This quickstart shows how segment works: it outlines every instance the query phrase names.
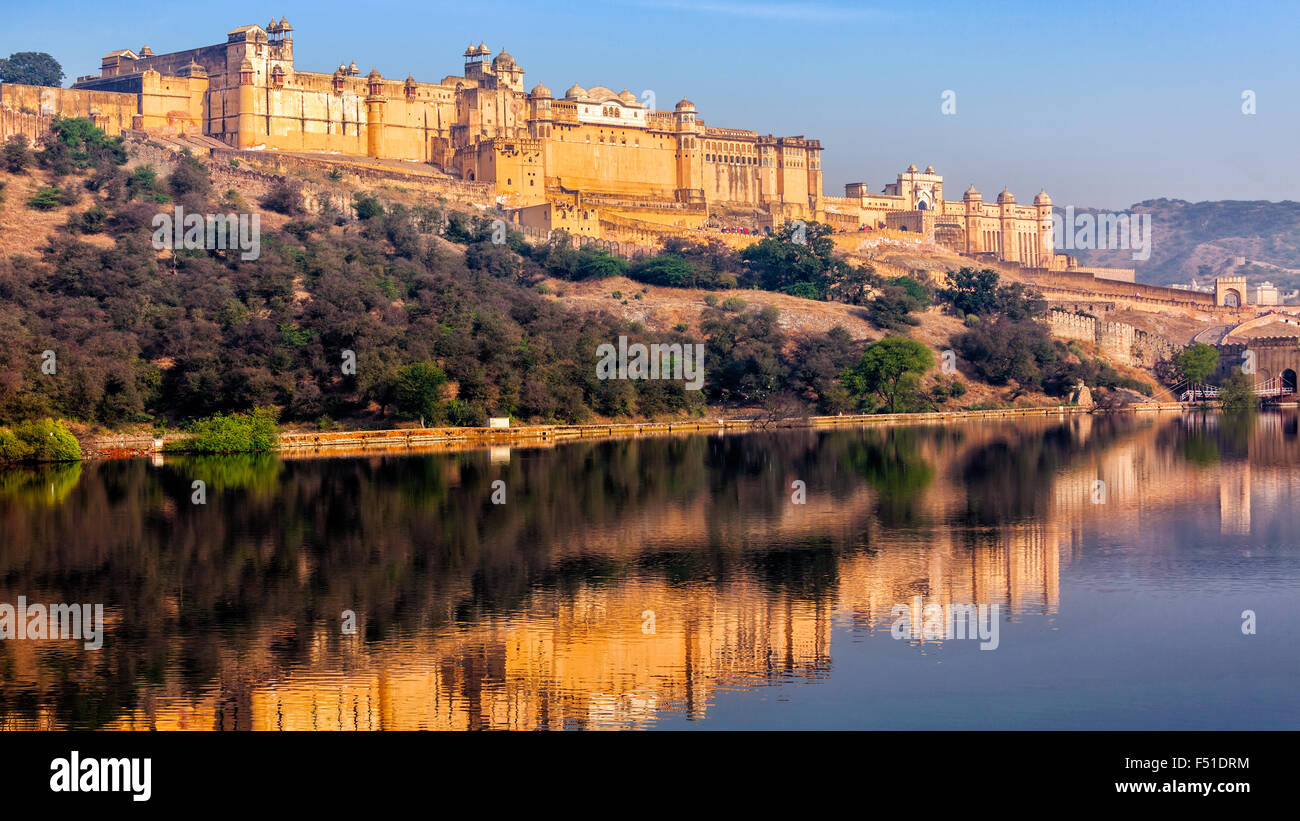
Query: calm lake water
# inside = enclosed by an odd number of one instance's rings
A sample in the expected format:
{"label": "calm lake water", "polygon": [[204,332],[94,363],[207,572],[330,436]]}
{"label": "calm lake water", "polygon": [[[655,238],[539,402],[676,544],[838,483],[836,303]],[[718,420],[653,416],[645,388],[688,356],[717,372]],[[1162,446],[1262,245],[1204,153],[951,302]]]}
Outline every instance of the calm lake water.
{"label": "calm lake water", "polygon": [[[988,728],[1300,728],[1300,547],[1300,437],[1293,411],[1248,416],[1088,417],[916,427],[653,438],[468,452],[304,459],[234,457],[120,461],[0,473],[0,603],[103,603],[103,647],[87,651],[80,640],[0,640],[0,727],[137,729]],[[905,612],[928,620],[926,605],[987,605],[990,641],[900,632]],[[193,504],[195,479],[206,484],[206,504]],[[1255,635],[1242,634],[1247,610],[1254,612]]]}

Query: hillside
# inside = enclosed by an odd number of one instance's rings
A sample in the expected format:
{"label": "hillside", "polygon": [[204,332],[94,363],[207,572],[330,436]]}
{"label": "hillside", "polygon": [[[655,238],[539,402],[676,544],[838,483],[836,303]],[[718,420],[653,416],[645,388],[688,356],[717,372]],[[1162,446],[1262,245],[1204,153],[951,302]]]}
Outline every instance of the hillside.
{"label": "hillside", "polygon": [[[1135,267],[1139,282],[1161,285],[1190,282],[1194,277],[1203,284],[1217,275],[1244,274],[1252,286],[1268,279],[1284,293],[1300,288],[1300,202],[1236,201],[1191,202],[1169,199],[1153,199],[1132,205],[1131,212],[1151,215],[1153,241],[1149,260],[1134,260],[1129,250],[1101,251],[1057,251],[1077,255],[1083,265]],[[1075,209],[1075,214],[1097,213],[1096,209]]]}
{"label": "hillside", "polygon": [[[909,336],[929,349],[935,363],[969,327],[933,302],[944,272],[963,263],[957,256],[903,253],[908,247],[855,249],[846,256],[815,224],[806,247],[780,237],[762,241],[757,256],[719,243],[690,242],[654,257],[626,261],[558,239],[530,246],[515,234],[505,246],[491,243],[490,210],[388,180],[374,186],[323,171],[282,177],[129,144],[133,156],[114,161],[86,151],[81,164],[55,172],[46,156],[19,173],[3,173],[6,195],[0,207],[0,321],[7,345],[0,352],[0,425],[49,414],[108,429],[171,426],[211,414],[274,406],[283,424],[312,427],[389,427],[414,422],[477,425],[493,414],[545,421],[874,410],[894,401],[844,377],[869,345],[887,336]],[[1029,348],[1005,350],[995,379],[988,362],[960,360],[957,374],[942,375],[934,365],[904,387],[905,410],[1059,403],[1078,378],[1097,384],[1150,382],[1147,376],[1101,366],[1096,351],[1053,344],[1035,324],[1004,324],[992,313],[972,352],[1031,333]],[[189,214],[258,208],[263,218],[260,257],[245,260],[234,251],[170,251],[151,244],[151,220],[181,204]],[[634,341],[702,344],[708,361],[704,391],[687,391],[681,381],[601,381],[595,367],[598,345],[622,336]],[[36,192],[53,187],[68,201],[37,211],[28,202]],[[42,351],[58,353],[57,374],[41,371]],[[683,276],[703,287],[666,286]],[[340,366],[352,354],[356,373]]]}

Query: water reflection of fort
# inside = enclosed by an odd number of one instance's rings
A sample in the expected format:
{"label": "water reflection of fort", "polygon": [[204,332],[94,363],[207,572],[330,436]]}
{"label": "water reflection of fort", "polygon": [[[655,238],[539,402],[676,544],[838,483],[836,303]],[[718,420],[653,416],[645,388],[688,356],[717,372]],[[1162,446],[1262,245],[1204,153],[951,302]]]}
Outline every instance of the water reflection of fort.
{"label": "water reflection of fort", "polygon": [[[921,437],[917,458],[938,468],[928,484],[893,501],[890,515],[907,521],[883,525],[886,488],[859,485],[848,497],[827,498],[810,485],[807,505],[784,505],[756,514],[721,517],[704,495],[658,510],[631,509],[617,519],[557,536],[548,560],[557,565],[598,556],[627,562],[653,553],[655,559],[611,579],[590,578],[573,585],[537,586],[520,607],[430,629],[415,627],[376,640],[339,634],[324,622],[309,630],[302,654],[287,664],[276,660],[274,645],[302,625],[269,623],[218,653],[216,681],[197,696],[170,675],[158,686],[141,686],[139,700],[108,726],[113,729],[448,729],[646,726],[667,715],[703,718],[720,691],[830,675],[833,623],[864,633],[888,632],[891,608],[920,594],[929,603],[996,603],[1016,620],[1046,616],[1060,609],[1060,568],[1074,561],[1089,526],[1140,527],[1144,515],[1178,504],[1218,502],[1223,533],[1250,532],[1252,496],[1280,494],[1291,450],[1260,445],[1278,437],[1266,417],[1250,435],[1250,459],[1214,459],[1201,464],[1159,441],[1171,422],[1139,424],[1090,449],[1097,422],[1086,417],[1069,421],[1073,452],[1022,500],[1002,487],[989,494],[1008,510],[984,511],[965,456],[978,451],[1015,454],[1042,431],[1012,426],[970,426],[960,438]],[[733,545],[752,561],[711,573],[676,576],[663,570],[678,556],[708,552],[714,544]],[[33,642],[10,653],[17,678],[41,678]],[[43,710],[6,719],[5,727],[53,727],[61,722]],[[771,545],[797,546],[772,554]],[[804,563],[793,572],[781,563]]]}

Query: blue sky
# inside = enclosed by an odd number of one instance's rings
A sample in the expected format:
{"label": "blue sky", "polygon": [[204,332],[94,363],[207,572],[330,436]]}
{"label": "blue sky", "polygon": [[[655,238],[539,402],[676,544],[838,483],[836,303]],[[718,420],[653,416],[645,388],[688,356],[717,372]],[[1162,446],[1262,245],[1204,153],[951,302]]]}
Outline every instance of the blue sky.
{"label": "blue sky", "polygon": [[[29,50],[52,52],[71,77],[98,72],[99,57],[111,49],[149,45],[158,53],[216,43],[233,27],[287,15],[294,27],[298,66],[327,72],[344,59],[393,76],[432,81],[460,71],[465,44],[483,40],[496,52],[504,45],[524,67],[527,86],[543,81],[558,94],[575,83],[654,92],[661,108],[688,95],[708,124],[822,139],[826,192],[842,195],[844,182],[865,180],[877,191],[910,163],[935,166],[953,199],[972,182],[989,198],[1006,185],[1023,201],[1045,186],[1057,204],[1118,208],[1147,198],[1300,199],[1300,14],[1293,3],[1032,3],[982,2],[861,4],[834,0],[604,0],[600,2],[297,2],[196,4],[67,2],[17,4],[10,1],[0,33],[0,55]],[[956,115],[941,114],[943,91],[956,93]],[[1255,92],[1256,114],[1243,115],[1241,94]]]}

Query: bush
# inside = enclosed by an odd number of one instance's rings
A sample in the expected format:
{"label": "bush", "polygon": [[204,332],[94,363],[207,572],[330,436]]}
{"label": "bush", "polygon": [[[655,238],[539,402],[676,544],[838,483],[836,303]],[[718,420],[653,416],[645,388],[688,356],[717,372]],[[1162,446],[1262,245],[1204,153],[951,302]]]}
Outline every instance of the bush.
{"label": "bush", "polygon": [[27,201],[28,206],[36,210],[49,211],[59,207],[75,205],[80,199],[80,195],[75,188],[70,186],[66,188],[52,187],[42,187]]}
{"label": "bush", "polygon": [[94,205],[83,212],[70,214],[67,223],[68,230],[73,233],[88,234],[99,234],[105,230],[108,217],[108,212],[99,205]]}
{"label": "bush", "polygon": [[579,280],[607,278],[617,276],[625,276],[628,272],[628,265],[625,260],[613,256],[602,250],[595,250],[588,248],[579,250],[576,268],[573,279]]}
{"label": "bush", "polygon": [[22,135],[13,135],[5,143],[3,149],[3,165],[8,172],[14,174],[23,173],[31,163],[31,156],[28,150],[28,139]]}
{"label": "bush", "polygon": [[181,158],[176,167],[169,176],[167,182],[172,195],[179,197],[191,194],[206,197],[212,185],[207,167],[186,151]]}
{"label": "bush", "polygon": [[685,258],[681,253],[665,252],[637,263],[631,267],[628,273],[629,277],[640,282],[671,287],[696,288],[719,288],[734,287],[736,281],[733,275],[718,273]]}
{"label": "bush", "polygon": [[486,427],[488,423],[488,417],[486,411],[481,407],[457,400],[450,400],[447,404],[447,418],[451,425],[462,427]]}
{"label": "bush", "polygon": [[200,453],[230,453],[271,451],[278,446],[279,430],[275,420],[276,412],[269,408],[259,408],[248,414],[215,415],[195,421],[188,430],[193,436],[187,441],[169,444],[168,449],[181,450]]}
{"label": "bush", "polygon": [[298,216],[305,213],[301,188],[297,183],[287,180],[281,180],[272,187],[259,201],[263,208],[288,216]]}
{"label": "bush", "polygon": [[[923,309],[924,303],[914,295],[913,290],[901,284],[892,284],[898,280],[906,279],[919,287],[919,283],[904,277],[900,277],[879,289],[876,296],[871,299],[867,307],[867,318],[876,327],[893,331],[901,331],[907,326],[915,326],[920,324],[920,320],[911,314]],[[920,289],[921,296],[925,297],[924,288]]]}
{"label": "bush", "polygon": [[1258,404],[1258,398],[1255,392],[1253,377],[1243,373],[1240,368],[1235,368],[1233,372],[1220,386],[1220,395],[1223,409],[1227,411],[1238,411],[1254,409]]}
{"label": "bush", "polygon": [[170,198],[162,188],[156,171],[151,165],[141,165],[134,169],[126,178],[126,194],[128,199],[138,199],[163,203],[170,202]]}
{"label": "bush", "polygon": [[358,220],[368,220],[374,217],[381,216],[385,213],[385,209],[378,199],[372,196],[361,194],[355,194],[353,201],[354,209]]}
{"label": "bush", "polygon": [[82,457],[79,443],[62,422],[49,419],[30,421],[18,424],[12,431],[0,429],[0,461],[79,461]]}

